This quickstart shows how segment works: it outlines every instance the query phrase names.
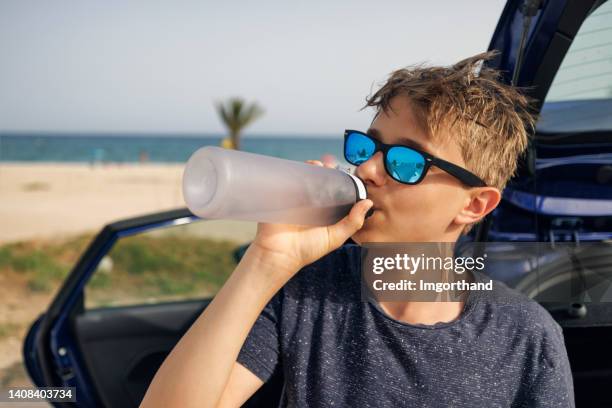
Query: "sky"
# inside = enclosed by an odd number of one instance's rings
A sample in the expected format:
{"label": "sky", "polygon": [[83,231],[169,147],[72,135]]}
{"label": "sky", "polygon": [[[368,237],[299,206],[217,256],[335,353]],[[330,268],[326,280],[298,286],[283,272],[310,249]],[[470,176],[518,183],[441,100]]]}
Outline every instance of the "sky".
{"label": "sky", "polygon": [[246,134],[287,135],[335,135],[347,128],[364,128],[371,122],[372,110],[360,111],[367,95],[380,86],[392,70],[417,63],[450,64],[486,49],[504,5],[504,0],[433,1],[357,0],[184,1],[76,0],[1,0],[0,8],[0,132],[82,132],[189,133],[224,133],[213,103],[235,96],[259,103],[265,110],[264,116],[249,127]]}

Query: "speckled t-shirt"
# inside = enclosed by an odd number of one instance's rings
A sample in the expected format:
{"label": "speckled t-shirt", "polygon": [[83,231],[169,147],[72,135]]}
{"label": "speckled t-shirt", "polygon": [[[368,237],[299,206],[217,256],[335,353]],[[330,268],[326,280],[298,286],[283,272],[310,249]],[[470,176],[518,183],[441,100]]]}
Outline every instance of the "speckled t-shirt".
{"label": "speckled t-shirt", "polygon": [[498,282],[494,282],[494,291],[471,292],[459,318],[451,322],[432,325],[412,325],[395,320],[385,313],[375,301],[361,302],[360,246],[348,243],[299,271],[271,300],[258,318],[244,344],[237,360],[265,382],[277,369],[282,370],[285,383],[280,406],[308,407],[574,407],[573,385],[569,363],[560,327],[541,306]]}

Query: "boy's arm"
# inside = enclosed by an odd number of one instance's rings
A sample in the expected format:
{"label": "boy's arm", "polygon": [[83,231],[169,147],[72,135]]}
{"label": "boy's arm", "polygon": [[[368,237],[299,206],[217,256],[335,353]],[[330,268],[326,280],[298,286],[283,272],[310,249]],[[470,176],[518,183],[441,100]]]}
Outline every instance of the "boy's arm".
{"label": "boy's arm", "polygon": [[227,384],[217,406],[219,408],[239,407],[243,405],[264,383],[261,379],[254,374],[248,369],[239,363],[235,362]]}
{"label": "boy's arm", "polygon": [[236,361],[238,355],[252,326],[265,306],[285,282],[279,281],[278,276],[290,276],[296,272],[292,270],[279,274],[279,269],[290,268],[283,259],[262,251],[251,245],[226,283],[173,349],[156,374],[141,404],[142,407],[197,407],[238,406],[249,398],[263,383],[260,379]]}
{"label": "boy's arm", "polygon": [[[334,225],[320,226],[258,223],[256,236],[233,273],[209,305],[193,324],[170,353],[154,377],[141,404],[142,407],[215,407],[222,401],[236,402],[247,398],[261,386],[240,367],[236,368],[236,359],[252,327],[264,308],[285,283],[303,267],[308,265],[341,246],[344,242],[363,226],[367,211],[374,205],[370,199],[364,199],[355,203],[348,214]],[[311,161],[313,165],[324,166],[321,162]]]}
{"label": "boy's arm", "polygon": [[540,372],[538,377],[530,389],[526,398],[521,403],[520,407],[531,408],[543,408],[547,407],[554,408],[575,408],[574,394],[571,374],[572,373],[560,367],[547,367]]}

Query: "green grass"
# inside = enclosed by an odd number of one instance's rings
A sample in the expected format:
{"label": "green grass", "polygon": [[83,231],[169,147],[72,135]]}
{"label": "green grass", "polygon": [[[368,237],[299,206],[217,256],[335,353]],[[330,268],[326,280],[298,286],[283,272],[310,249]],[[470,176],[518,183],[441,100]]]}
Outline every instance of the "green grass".
{"label": "green grass", "polygon": [[[182,296],[187,297],[209,296],[219,289],[236,266],[232,253],[238,246],[235,242],[173,235],[154,237],[145,234],[120,239],[107,255],[112,261],[112,268],[108,270],[98,270],[87,284],[86,295],[97,304],[123,303],[122,298],[129,299],[129,303],[133,304],[139,299]],[[65,278],[93,238],[91,235],[83,235],[72,239],[43,245],[27,242],[11,244],[0,247],[0,271],[10,269],[24,277],[30,291],[47,292],[54,290]]]}
{"label": "green grass", "polygon": [[238,245],[229,241],[221,241],[199,238],[189,238],[172,236],[157,238],[142,236],[135,236],[120,241],[109,254],[113,262],[113,267],[110,273],[97,273],[92,283],[92,290],[96,288],[106,288],[115,284],[133,288],[132,293],[136,292],[145,297],[182,294],[187,295],[192,294],[216,292],[225,281],[236,265],[232,254]]}
{"label": "green grass", "polygon": [[110,287],[110,286],[112,282],[109,275],[101,272],[99,272],[94,274],[94,275],[88,283],[88,287],[92,288],[93,289],[102,289]]}
{"label": "green grass", "polygon": [[0,247],[0,270],[10,269],[26,277],[29,288],[34,291],[48,291],[52,289],[54,284],[64,279],[67,275],[71,265],[56,258],[50,254],[47,250],[36,248],[26,243],[18,243]]}

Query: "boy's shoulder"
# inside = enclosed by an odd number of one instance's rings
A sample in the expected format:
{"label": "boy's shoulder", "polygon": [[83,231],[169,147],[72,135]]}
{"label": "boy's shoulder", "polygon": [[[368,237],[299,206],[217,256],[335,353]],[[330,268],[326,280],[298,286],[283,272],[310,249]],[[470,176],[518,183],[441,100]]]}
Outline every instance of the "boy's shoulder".
{"label": "boy's shoulder", "polygon": [[494,304],[506,313],[510,313],[525,320],[535,319],[545,325],[558,325],[547,310],[543,306],[533,299],[522,293],[506,285],[505,283],[498,280],[492,280],[493,284],[493,288],[487,296],[482,296],[490,303]]}
{"label": "boy's shoulder", "polygon": [[482,297],[481,312],[491,313],[496,316],[495,322],[507,321],[514,331],[515,336],[529,339],[535,343],[540,343],[549,353],[557,353],[565,349],[563,337],[562,328],[545,308],[535,300],[497,280],[493,280],[493,290],[489,293]]}

